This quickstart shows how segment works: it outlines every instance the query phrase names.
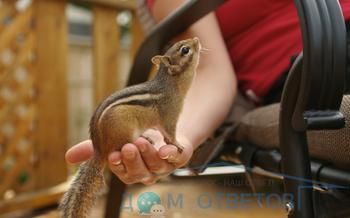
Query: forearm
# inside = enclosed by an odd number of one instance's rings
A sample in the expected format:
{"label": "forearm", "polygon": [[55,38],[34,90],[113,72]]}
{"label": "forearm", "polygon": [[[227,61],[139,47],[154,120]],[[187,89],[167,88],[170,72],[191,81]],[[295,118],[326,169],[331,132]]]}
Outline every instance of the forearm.
{"label": "forearm", "polygon": [[206,69],[198,73],[198,76],[190,90],[186,99],[185,102],[183,111],[180,117],[177,129],[177,136],[181,142],[181,140],[185,140],[195,148],[214,132],[215,130],[224,120],[231,107],[235,92],[235,82],[228,83],[232,78],[227,77],[224,82],[225,75],[220,78],[215,78],[208,80],[201,74],[211,73],[215,72],[219,73],[220,69],[216,69],[213,71],[210,69]]}
{"label": "forearm", "polygon": [[210,50],[201,55],[199,68],[196,76],[185,100],[184,108],[179,120],[177,133],[180,141],[183,138],[191,144],[195,148],[214,132],[217,128],[225,119],[232,105],[236,92],[236,80],[233,68],[223,40],[214,14],[212,13],[202,19],[191,27],[181,38],[187,38],[196,36],[200,38],[202,46]]}
{"label": "forearm", "polygon": [[[183,34],[175,39],[178,40],[195,36],[199,38],[203,47],[208,48],[209,51],[201,55],[199,69],[185,100],[183,111],[180,117],[177,129],[177,137],[179,141],[188,144],[193,145],[194,149],[213,133],[218,126],[223,122],[229,111],[236,93],[236,80],[233,68],[228,54],[218,25],[214,13],[211,13],[193,25]],[[168,14],[177,6],[183,2],[182,0],[174,0],[170,1],[156,1],[153,10],[153,14],[158,21],[162,19]]]}

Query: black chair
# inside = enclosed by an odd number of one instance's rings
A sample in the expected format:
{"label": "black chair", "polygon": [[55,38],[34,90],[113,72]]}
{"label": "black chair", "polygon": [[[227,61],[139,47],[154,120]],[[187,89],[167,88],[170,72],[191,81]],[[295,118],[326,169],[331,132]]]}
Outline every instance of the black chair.
{"label": "black chair", "polygon": [[[295,0],[300,22],[303,38],[303,53],[297,57],[290,71],[283,91],[281,103],[252,111],[245,116],[256,117],[259,121],[259,114],[266,112],[280,112],[279,118],[270,118],[279,121],[272,129],[259,127],[258,131],[263,131],[274,134],[268,134],[271,143],[267,140],[260,144],[258,136],[254,132],[258,125],[244,123],[244,118],[231,135],[231,130],[225,132],[225,144],[219,139],[220,145],[227,145],[219,155],[228,161],[234,155],[234,160],[244,164],[249,172],[254,173],[257,168],[262,172],[269,172],[279,175],[284,179],[285,193],[291,193],[294,197],[286,206],[288,217],[298,218],[321,217],[343,217],[350,216],[349,200],[350,194],[350,129],[349,125],[350,109],[350,97],[343,95],[347,87],[345,82],[350,80],[349,65],[350,61],[348,55],[350,44],[347,38],[345,25],[338,1],[318,0]],[[190,0],[153,29],[139,49],[130,74],[128,86],[148,80],[148,74],[144,73],[151,68],[150,60],[152,56],[161,53],[163,46],[173,37],[182,32],[193,23],[226,1],[222,0],[212,0],[208,1]],[[117,217],[118,210],[125,185],[113,177],[108,197],[106,217]],[[314,152],[325,143],[317,144],[321,140],[328,140],[324,150],[320,152]],[[191,162],[198,164],[208,164],[208,159],[201,162]],[[219,147],[216,147],[214,153],[218,153]],[[342,143],[336,140],[343,139]],[[342,136],[337,135],[340,131]],[[335,149],[331,150],[333,145]]]}

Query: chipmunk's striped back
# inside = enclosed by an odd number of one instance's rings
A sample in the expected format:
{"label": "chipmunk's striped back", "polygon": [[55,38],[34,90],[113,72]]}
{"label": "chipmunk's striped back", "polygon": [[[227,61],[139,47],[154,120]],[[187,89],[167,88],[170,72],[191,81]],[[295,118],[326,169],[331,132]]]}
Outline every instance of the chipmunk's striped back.
{"label": "chipmunk's striped back", "polygon": [[120,91],[113,94],[105,99],[98,107],[94,115],[90,121],[90,137],[93,142],[94,148],[97,154],[101,154],[100,137],[100,127],[99,129],[101,119],[103,118],[107,111],[117,106],[124,105],[137,105],[146,107],[150,106],[155,103],[155,100],[159,99],[162,95],[161,91],[153,88],[151,80],[147,82],[139,85],[128,87]]}

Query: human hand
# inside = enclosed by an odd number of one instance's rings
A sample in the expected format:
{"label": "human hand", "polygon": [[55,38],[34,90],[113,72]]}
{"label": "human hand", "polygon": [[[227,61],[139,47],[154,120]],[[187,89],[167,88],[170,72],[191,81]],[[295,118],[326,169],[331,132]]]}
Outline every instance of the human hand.
{"label": "human hand", "polygon": [[[153,146],[149,141],[142,137],[140,137],[133,142],[127,144],[122,147],[121,151],[116,151],[109,154],[108,159],[109,168],[120,180],[127,184],[140,183],[147,184],[152,184],[161,178],[168,175],[176,169],[186,164],[192,156],[193,150],[192,146],[184,139],[179,138],[179,142],[184,148],[183,152],[180,154],[174,145],[164,145],[159,135],[151,132],[150,137],[156,143]],[[66,161],[70,163],[76,163],[84,161],[92,157],[94,153],[91,140],[86,140],[74,146],[67,151],[66,156]]]}

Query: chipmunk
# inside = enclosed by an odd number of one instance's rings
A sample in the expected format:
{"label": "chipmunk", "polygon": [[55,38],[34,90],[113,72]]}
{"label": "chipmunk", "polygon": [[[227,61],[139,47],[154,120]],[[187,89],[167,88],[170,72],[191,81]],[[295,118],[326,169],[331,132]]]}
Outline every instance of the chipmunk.
{"label": "chipmunk", "polygon": [[183,148],[176,140],[176,127],[179,115],[183,107],[184,99],[194,77],[199,61],[199,55],[201,47],[198,37],[177,42],[171,47],[167,51],[163,56],[159,55],[155,56],[151,60],[153,64],[157,65],[158,70],[154,79],[137,85],[128,87],[113,94],[106,98],[97,108],[90,122],[90,134],[93,144],[95,153],[93,157],[81,165],[75,178],[70,188],[63,198],[60,204],[61,216],[67,218],[83,218],[88,216],[89,212],[93,205],[97,194],[104,185],[103,170],[107,162],[108,154],[113,151],[120,150],[123,145],[133,141],[140,136],[148,129],[154,128],[158,130],[163,134],[165,142],[176,146],[181,153]]}

